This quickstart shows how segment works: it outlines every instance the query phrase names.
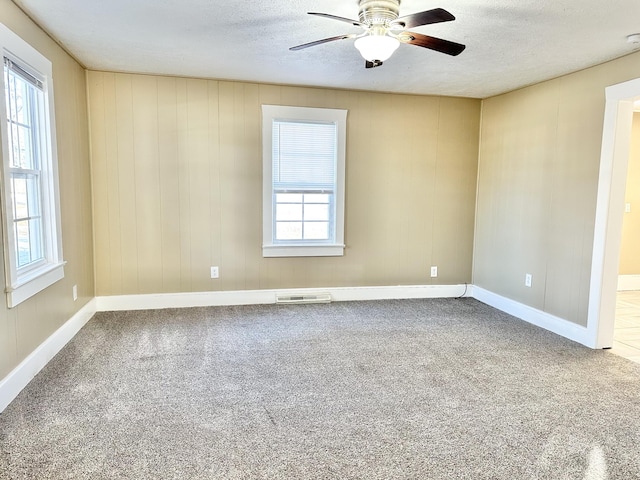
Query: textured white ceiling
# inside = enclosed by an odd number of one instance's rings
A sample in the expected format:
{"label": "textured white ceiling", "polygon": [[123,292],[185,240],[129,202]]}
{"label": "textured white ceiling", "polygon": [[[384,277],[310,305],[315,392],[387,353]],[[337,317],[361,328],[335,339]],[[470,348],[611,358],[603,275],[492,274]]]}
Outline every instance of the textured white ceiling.
{"label": "textured white ceiling", "polygon": [[458,18],[453,22],[417,27],[414,31],[466,44],[468,48],[456,58],[404,43],[382,67],[366,70],[362,59],[350,40],[337,41],[295,52],[287,50],[291,46],[345,33],[358,33],[360,29],[338,21],[307,15],[307,11],[317,11],[357,19],[358,11],[356,0],[13,0],[89,69],[160,74],[405,93],[447,95],[483,98],[555,77],[625,55],[640,47],[626,43],[626,36],[640,31],[640,1],[636,0],[432,0],[402,0],[400,16],[440,7],[446,9]]}

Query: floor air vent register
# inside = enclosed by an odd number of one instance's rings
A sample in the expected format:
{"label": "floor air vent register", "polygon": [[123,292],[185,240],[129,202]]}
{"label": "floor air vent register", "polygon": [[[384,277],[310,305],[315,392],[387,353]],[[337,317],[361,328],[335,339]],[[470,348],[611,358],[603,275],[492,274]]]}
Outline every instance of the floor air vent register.
{"label": "floor air vent register", "polygon": [[332,300],[330,294],[325,292],[320,292],[316,293],[293,294],[287,293],[276,294],[276,304],[300,304],[323,303],[330,303]]}

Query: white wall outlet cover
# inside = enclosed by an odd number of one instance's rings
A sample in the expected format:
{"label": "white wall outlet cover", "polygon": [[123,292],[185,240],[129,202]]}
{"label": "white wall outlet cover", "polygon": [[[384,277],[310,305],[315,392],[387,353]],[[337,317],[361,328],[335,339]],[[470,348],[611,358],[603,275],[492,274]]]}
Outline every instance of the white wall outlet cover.
{"label": "white wall outlet cover", "polygon": [[530,274],[526,274],[525,277],[525,286],[527,287],[531,287],[532,285],[532,275]]}
{"label": "white wall outlet cover", "polygon": [[219,276],[219,270],[217,266],[212,266],[211,269],[211,277],[212,279],[220,277]]}
{"label": "white wall outlet cover", "polygon": [[437,277],[437,266],[431,266],[431,277]]}

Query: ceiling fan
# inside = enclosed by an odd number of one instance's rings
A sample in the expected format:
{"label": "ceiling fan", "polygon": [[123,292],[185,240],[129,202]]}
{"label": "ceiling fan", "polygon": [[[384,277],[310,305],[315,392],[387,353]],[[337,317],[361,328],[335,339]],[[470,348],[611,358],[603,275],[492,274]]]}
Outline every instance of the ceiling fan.
{"label": "ceiling fan", "polygon": [[424,25],[452,21],[456,18],[446,10],[439,8],[434,9],[399,17],[399,10],[400,0],[359,0],[359,21],[324,13],[308,12],[310,14],[345,22],[363,28],[363,32],[358,34],[354,33],[331,37],[291,47],[290,50],[295,51],[334,41],[355,38],[354,44],[365,60],[365,68],[378,67],[391,56],[401,43],[411,44],[454,56],[458,55],[465,49],[465,45],[442,39],[408,31],[407,29]]}

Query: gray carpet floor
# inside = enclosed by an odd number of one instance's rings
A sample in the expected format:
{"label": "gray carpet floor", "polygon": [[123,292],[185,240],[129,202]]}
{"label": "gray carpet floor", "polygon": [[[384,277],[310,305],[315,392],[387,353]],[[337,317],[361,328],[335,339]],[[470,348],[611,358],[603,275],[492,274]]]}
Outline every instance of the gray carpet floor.
{"label": "gray carpet floor", "polygon": [[5,479],[584,479],[640,479],[640,366],[606,351],[594,351],[527,324],[471,299],[420,300],[338,303],[323,305],[221,307],[97,314],[0,416],[0,478]]}

